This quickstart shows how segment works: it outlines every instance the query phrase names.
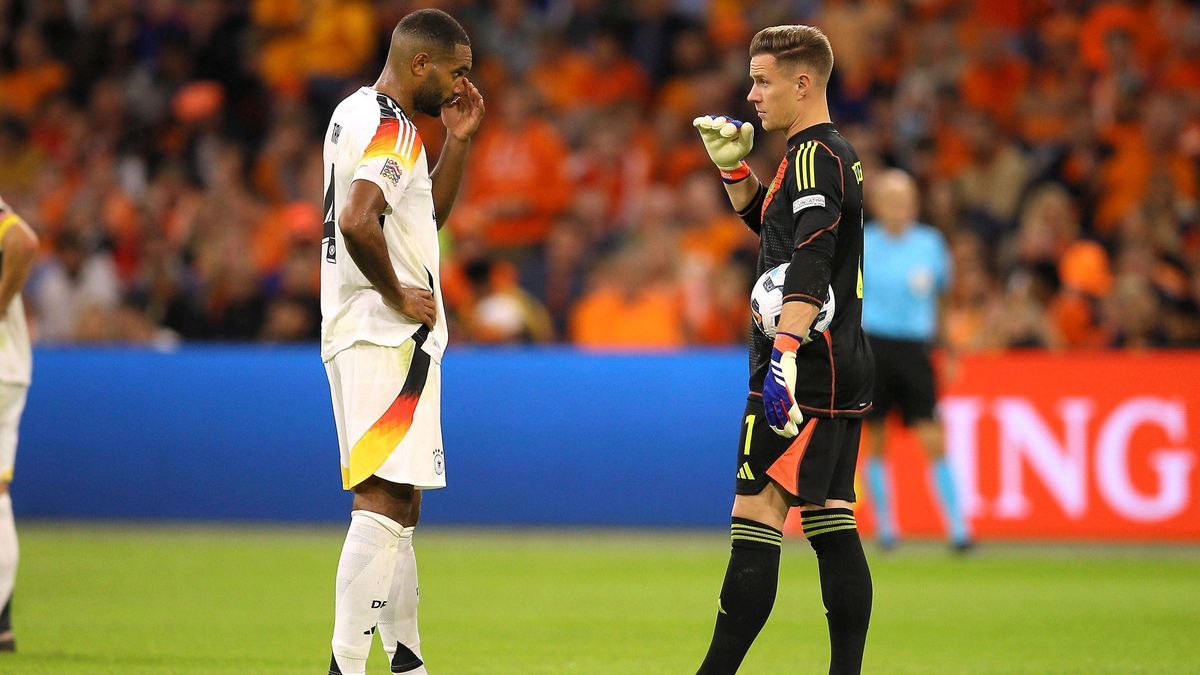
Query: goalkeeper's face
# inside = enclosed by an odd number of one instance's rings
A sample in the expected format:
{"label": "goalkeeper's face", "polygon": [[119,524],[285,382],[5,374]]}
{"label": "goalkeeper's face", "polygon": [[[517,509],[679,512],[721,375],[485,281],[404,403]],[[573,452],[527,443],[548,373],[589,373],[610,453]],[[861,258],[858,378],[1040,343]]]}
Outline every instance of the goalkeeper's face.
{"label": "goalkeeper's face", "polygon": [[787,64],[781,64],[772,54],[759,54],[751,57],[749,73],[753,83],[746,99],[755,106],[763,131],[787,130],[800,115],[803,98],[795,73],[795,67]]}

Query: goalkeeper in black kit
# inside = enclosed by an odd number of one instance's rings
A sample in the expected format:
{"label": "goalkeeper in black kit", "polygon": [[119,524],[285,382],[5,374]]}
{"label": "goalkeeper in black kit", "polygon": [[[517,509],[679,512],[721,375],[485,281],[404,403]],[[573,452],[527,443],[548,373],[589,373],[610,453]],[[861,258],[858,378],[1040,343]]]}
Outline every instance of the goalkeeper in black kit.
{"label": "goalkeeper in black kit", "polygon": [[[736,492],[732,513],[730,561],[720,595],[714,634],[700,674],[734,673],[769,616],[776,594],[783,524],[791,507],[800,507],[804,532],[817,556],[831,648],[829,673],[860,673],[872,602],[872,583],[853,512],[855,472],[863,415],[870,409],[874,364],[861,328],[863,235],[862,169],[853,147],[832,126],[825,91],[833,67],[833,53],[826,35],[814,27],[797,25],[763,29],[750,45],[750,100],[765,131],[785,132],[789,148],[770,184],[763,186],[743,161],[753,144],[753,125],[719,117],[700,117],[693,122],[724,181],[734,209],[761,240],[757,275],[787,262],[781,317],[773,339],[752,324],[749,339],[750,369],[749,393],[737,449]],[[821,311],[834,313],[822,318],[820,331],[813,324]]]}

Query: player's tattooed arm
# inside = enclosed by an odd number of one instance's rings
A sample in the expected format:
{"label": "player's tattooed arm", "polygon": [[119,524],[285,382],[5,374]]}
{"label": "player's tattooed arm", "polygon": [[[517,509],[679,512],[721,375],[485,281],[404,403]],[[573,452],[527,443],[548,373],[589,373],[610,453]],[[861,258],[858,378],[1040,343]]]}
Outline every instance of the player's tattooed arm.
{"label": "player's tattooed arm", "polygon": [[432,188],[437,224],[440,229],[447,221],[460,187],[471,140],[481,124],[485,111],[484,100],[477,88],[464,76],[452,102],[442,109],[441,118],[447,129],[446,140],[437,164],[431,173]]}
{"label": "player's tattooed arm", "polygon": [[24,284],[36,258],[38,249],[38,238],[31,228],[16,216],[0,210],[0,250],[3,250],[3,264],[0,268],[0,319],[4,318],[11,303]]}
{"label": "player's tattooed arm", "polygon": [[382,190],[372,182],[362,179],[351,182],[347,202],[338,219],[338,227],[342,233],[348,254],[365,276],[381,295],[385,303],[394,310],[432,328],[436,318],[436,307],[430,289],[404,287],[400,283],[391,264],[380,220],[387,206]]}

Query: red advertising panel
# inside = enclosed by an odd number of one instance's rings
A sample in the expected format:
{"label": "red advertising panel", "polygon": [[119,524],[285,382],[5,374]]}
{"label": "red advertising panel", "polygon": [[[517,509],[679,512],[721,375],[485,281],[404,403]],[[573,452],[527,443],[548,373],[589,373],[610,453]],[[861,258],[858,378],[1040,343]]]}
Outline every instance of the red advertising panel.
{"label": "red advertising panel", "polygon": [[[1062,355],[1034,352],[964,358],[954,379],[944,386],[939,408],[952,467],[978,539],[1035,539],[1200,541],[1200,353],[1102,353]],[[941,536],[944,530],[932,491],[927,459],[913,437],[892,421],[888,452],[900,532],[909,536]],[[865,531],[872,530],[870,499],[864,480],[860,480],[860,521]]]}

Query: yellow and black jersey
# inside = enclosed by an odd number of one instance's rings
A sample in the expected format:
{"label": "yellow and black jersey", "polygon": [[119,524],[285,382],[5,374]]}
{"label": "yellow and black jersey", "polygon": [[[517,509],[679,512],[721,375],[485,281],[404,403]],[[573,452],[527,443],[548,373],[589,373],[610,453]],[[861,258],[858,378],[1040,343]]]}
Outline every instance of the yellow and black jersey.
{"label": "yellow and black jersey", "polygon": [[[761,238],[757,275],[784,263],[790,263],[784,283],[784,302],[806,302],[821,307],[832,291],[836,312],[828,329],[797,350],[796,402],[807,417],[859,417],[870,408],[873,378],[873,358],[861,328],[862,308],[863,211],[862,168],[854,148],[828,122],[807,128],[788,139],[788,150],[769,186],[760,189],[752,203],[738,214]],[[751,397],[760,396],[772,349],[772,341],[751,323],[749,343]]]}

